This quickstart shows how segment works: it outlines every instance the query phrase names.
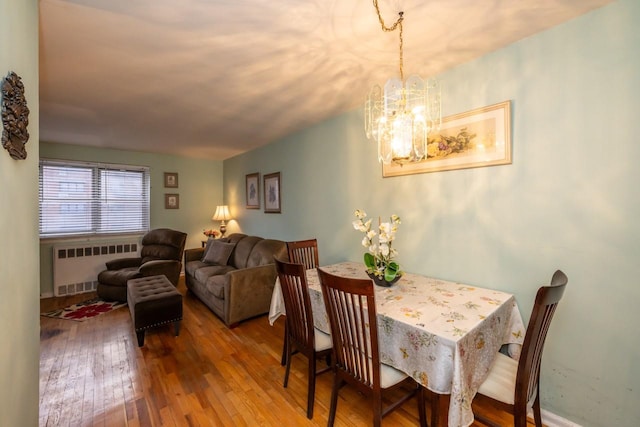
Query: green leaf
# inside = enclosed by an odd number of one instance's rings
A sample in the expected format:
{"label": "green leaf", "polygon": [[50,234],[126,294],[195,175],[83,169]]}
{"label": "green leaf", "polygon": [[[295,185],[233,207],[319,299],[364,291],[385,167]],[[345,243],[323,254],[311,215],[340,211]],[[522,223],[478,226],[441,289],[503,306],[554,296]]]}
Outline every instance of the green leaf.
{"label": "green leaf", "polygon": [[364,260],[365,266],[369,269],[375,269],[375,260],[374,256],[370,253],[369,254],[368,252],[364,254]]}
{"label": "green leaf", "polygon": [[389,282],[393,281],[396,277],[397,273],[394,271],[388,268],[385,270],[384,279],[388,282]]}
{"label": "green leaf", "polygon": [[395,261],[391,261],[387,266],[384,273],[384,277],[386,281],[390,282],[394,280],[400,273],[400,267]]}

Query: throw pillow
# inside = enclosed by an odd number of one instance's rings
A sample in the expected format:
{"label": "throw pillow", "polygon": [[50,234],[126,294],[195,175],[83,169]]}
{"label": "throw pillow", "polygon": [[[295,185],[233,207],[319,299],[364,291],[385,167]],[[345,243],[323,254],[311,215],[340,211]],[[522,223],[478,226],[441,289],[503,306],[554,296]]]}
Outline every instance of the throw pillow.
{"label": "throw pillow", "polygon": [[202,261],[204,262],[204,256],[207,252],[210,246],[213,241],[224,242],[229,242],[229,239],[227,238],[222,238],[216,239],[212,237],[209,237],[206,242],[204,248],[203,253],[203,257]]}
{"label": "throw pillow", "polygon": [[217,240],[212,240],[208,245],[208,247],[204,254],[202,261],[208,263],[219,265],[226,265],[231,254],[235,246],[235,243],[230,243],[224,242]]}
{"label": "throw pillow", "polygon": [[211,244],[215,239],[213,237],[209,237],[206,242],[204,248],[203,254],[203,258],[204,260],[204,256],[207,252]]}

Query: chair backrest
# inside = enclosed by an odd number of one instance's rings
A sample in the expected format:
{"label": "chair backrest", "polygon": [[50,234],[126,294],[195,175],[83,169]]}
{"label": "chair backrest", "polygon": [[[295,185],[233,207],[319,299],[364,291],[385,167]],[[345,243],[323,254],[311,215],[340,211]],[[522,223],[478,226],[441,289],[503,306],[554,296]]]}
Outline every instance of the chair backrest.
{"label": "chair backrest", "polygon": [[287,248],[290,262],[304,264],[306,270],[319,267],[319,260],[317,243],[317,239],[309,239],[305,240],[287,242]]}
{"label": "chair backrest", "polygon": [[298,345],[310,352],[314,350],[314,325],[313,316],[305,270],[303,264],[286,262],[274,257],[276,267],[283,295],[286,313],[286,322],[289,335]]}
{"label": "chair backrest", "polygon": [[562,297],[568,280],[566,275],[558,269],[553,275],[550,285],[539,288],[525,336],[522,352],[520,356],[516,381],[516,387],[514,399],[514,404],[526,406],[535,396],[538,390],[541,360],[546,336],[558,303]]}
{"label": "chair backrest", "polygon": [[143,258],[143,263],[152,260],[176,260],[181,262],[187,235],[188,234],[182,232],[165,228],[158,228],[150,231],[144,235],[142,241],[141,257]]}
{"label": "chair backrest", "polygon": [[373,283],[370,279],[347,278],[333,275],[318,268],[318,273],[326,308],[330,323],[336,367],[351,378],[350,382],[362,389],[380,390],[380,366],[377,325]]}

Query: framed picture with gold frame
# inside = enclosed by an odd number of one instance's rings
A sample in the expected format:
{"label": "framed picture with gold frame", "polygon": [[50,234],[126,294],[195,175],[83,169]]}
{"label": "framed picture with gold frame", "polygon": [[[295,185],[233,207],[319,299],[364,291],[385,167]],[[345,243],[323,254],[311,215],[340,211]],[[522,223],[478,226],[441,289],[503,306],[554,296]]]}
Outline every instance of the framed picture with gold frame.
{"label": "framed picture with gold frame", "polygon": [[433,135],[429,135],[427,147],[427,158],[419,162],[402,164],[392,163],[382,167],[383,177],[388,177],[469,168],[511,164],[510,100],[493,105],[450,116],[444,118],[441,128]]}

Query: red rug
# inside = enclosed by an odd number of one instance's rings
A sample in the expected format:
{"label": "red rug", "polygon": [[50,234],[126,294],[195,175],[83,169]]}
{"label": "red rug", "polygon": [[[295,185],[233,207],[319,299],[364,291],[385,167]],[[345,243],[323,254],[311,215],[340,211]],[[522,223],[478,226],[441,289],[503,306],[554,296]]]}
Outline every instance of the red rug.
{"label": "red rug", "polygon": [[110,302],[104,301],[98,298],[94,298],[61,309],[57,309],[46,313],[42,313],[41,316],[78,321],[83,321],[109,312],[127,305],[126,302]]}

